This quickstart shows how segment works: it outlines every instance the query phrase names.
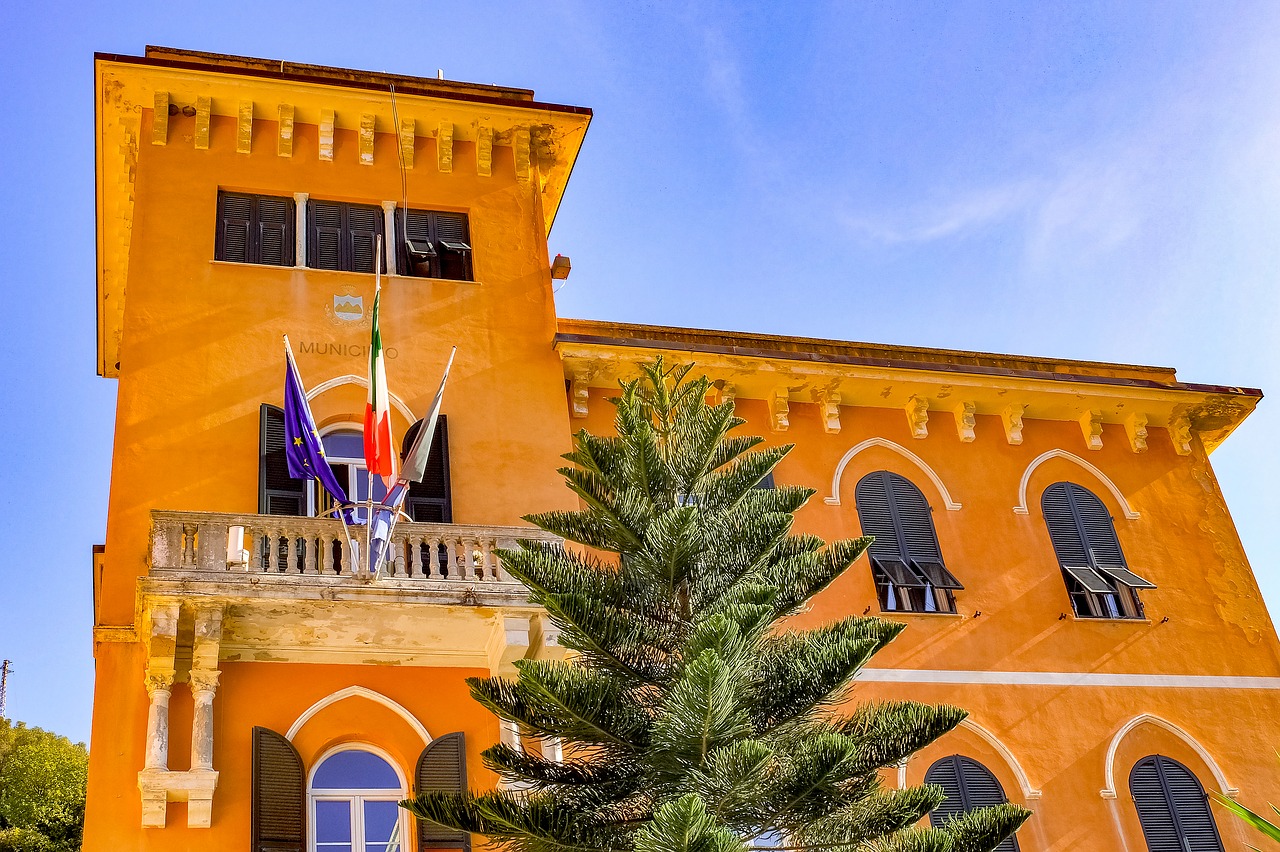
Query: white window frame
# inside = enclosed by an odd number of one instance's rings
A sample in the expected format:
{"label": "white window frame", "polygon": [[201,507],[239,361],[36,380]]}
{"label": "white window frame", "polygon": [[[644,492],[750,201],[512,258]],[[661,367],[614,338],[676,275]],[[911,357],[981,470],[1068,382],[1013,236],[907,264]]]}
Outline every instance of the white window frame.
{"label": "white window frame", "polygon": [[[307,773],[307,849],[311,852],[321,852],[332,847],[318,847],[316,836],[316,803],[323,801],[340,801],[348,803],[352,822],[351,847],[354,852],[364,852],[364,833],[363,806],[364,802],[387,801],[397,803],[407,798],[406,776],[392,756],[381,748],[364,742],[346,742],[327,749]],[[399,790],[360,788],[315,790],[313,785],[315,773],[325,761],[336,754],[348,751],[364,751],[383,759],[395,772],[400,785]],[[409,852],[409,821],[404,810],[397,808],[397,832],[400,852]]]}

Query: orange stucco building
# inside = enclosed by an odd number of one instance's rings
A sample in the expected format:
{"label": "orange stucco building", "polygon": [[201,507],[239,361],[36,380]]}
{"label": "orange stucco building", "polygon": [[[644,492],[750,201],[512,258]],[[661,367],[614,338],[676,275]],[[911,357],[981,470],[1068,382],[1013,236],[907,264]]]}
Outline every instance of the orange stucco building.
{"label": "orange stucco building", "polygon": [[[864,610],[909,622],[909,629],[863,673],[857,697],[903,696],[969,708],[965,724],[886,778],[889,783],[943,782],[958,807],[998,794],[1036,811],[1016,840],[1021,850],[1245,849],[1246,831],[1203,800],[1206,789],[1258,806],[1279,799],[1280,646],[1207,457],[1258,404],[1258,390],[1182,384],[1172,369],[558,319],[546,239],[591,115],[588,109],[539,102],[526,90],[150,48],[143,57],[97,56],[98,373],[120,383],[106,543],[94,553],[96,682],[85,849],[287,849],[462,848],[467,840],[414,824],[388,804],[417,783],[493,784],[478,754],[501,737],[518,737],[468,698],[465,677],[506,672],[515,658],[562,655],[554,629],[504,575],[493,550],[528,534],[522,514],[576,505],[554,472],[576,429],[611,430],[610,388],[656,354],[695,363],[767,441],[797,445],[775,476],[817,490],[797,525],[830,540],[875,531],[879,547],[819,597],[805,618],[812,623]],[[383,264],[382,315],[396,435],[403,435],[428,408],[452,344],[458,345],[432,467],[397,532],[397,559],[376,579],[352,571],[351,546],[315,491],[282,470],[283,334],[289,335],[329,457],[350,490],[365,481],[351,444],[364,412],[373,263]]]}

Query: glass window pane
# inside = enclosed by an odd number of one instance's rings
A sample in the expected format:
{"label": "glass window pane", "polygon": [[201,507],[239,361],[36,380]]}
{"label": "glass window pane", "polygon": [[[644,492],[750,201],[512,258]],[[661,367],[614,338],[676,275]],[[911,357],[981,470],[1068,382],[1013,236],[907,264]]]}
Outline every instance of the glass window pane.
{"label": "glass window pane", "polygon": [[399,812],[398,803],[389,801],[365,801],[364,806],[364,829],[366,845],[366,852],[384,852],[397,828]]}
{"label": "glass window pane", "polygon": [[349,843],[351,839],[351,803],[347,801],[325,801],[319,800],[315,802],[316,812],[316,838],[318,843],[343,842]]}
{"label": "glass window pane", "polygon": [[327,457],[331,459],[339,458],[350,459],[364,459],[363,437],[361,433],[347,430],[342,430],[328,433],[322,437],[322,443]]}
{"label": "glass window pane", "polygon": [[316,771],[313,782],[313,789],[347,789],[400,790],[400,782],[393,768],[379,756],[365,751],[351,750],[336,753],[327,758]]}

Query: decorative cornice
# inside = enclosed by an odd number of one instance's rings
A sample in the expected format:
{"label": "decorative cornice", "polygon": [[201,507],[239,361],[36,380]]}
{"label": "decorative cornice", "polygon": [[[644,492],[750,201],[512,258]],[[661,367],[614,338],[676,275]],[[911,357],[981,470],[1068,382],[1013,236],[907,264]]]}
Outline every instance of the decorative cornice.
{"label": "decorative cornice", "polygon": [[294,133],[294,120],[295,112],[293,104],[281,103],[278,107],[277,140],[277,156],[288,158],[292,157]]}
{"label": "decorative cornice", "polygon": [[918,439],[928,438],[928,431],[929,405],[927,400],[913,395],[908,399],[904,408],[910,433],[913,438]]}
{"label": "decorative cornice", "polygon": [[953,410],[956,422],[958,436],[961,442],[969,443],[975,440],[976,414],[976,404],[972,402],[960,402]]}
{"label": "decorative cornice", "polygon": [[443,173],[451,173],[453,169],[453,154],[454,126],[452,122],[442,121],[438,124],[436,138],[438,172]]}

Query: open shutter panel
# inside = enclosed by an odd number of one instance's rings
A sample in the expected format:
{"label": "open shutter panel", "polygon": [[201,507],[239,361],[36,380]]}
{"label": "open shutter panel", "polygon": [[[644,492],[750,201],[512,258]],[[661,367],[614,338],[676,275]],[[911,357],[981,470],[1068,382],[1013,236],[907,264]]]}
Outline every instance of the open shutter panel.
{"label": "open shutter panel", "polygon": [[337,270],[342,269],[342,215],[344,205],[337,203],[311,200],[309,204],[308,227],[308,265],[313,268]]}
{"label": "open shutter panel", "polygon": [[292,745],[284,736],[262,727],[254,727],[252,733],[252,800],[251,804],[252,852],[305,852],[305,783],[302,761]]}
{"label": "open shutter panel", "polygon": [[395,220],[397,243],[397,254],[400,274],[424,277],[438,277],[437,265],[438,257],[433,241],[431,230],[431,214],[424,211],[412,210],[397,210]]}
{"label": "open shutter panel", "polygon": [[1125,560],[1116,535],[1112,518],[1101,500],[1085,489],[1068,483],[1064,483],[1074,507],[1085,543],[1095,559],[1095,564],[1125,566]]}
{"label": "open shutter panel", "polygon": [[1048,487],[1042,496],[1042,510],[1055,552],[1060,564],[1064,566],[1088,566],[1089,562],[1086,547],[1077,526],[1068,489],[1069,483],[1056,483]]}
{"label": "open shutter panel", "polygon": [[[355,272],[373,273],[374,269],[377,239],[383,232],[383,211],[378,207],[350,204],[346,208],[347,219],[348,257],[347,264],[342,268]],[[380,265],[385,266],[379,258]]]}
{"label": "open shutter panel", "polygon": [[879,471],[863,477],[855,487],[855,502],[863,534],[874,536],[875,540],[869,548],[872,556],[902,559],[905,555],[899,544],[890,504],[890,498],[884,471]]}
{"label": "open shutter panel", "polygon": [[261,196],[257,198],[258,212],[257,235],[257,262],[264,264],[290,266],[294,265],[294,204],[290,199]]}
{"label": "open shutter panel", "polygon": [[[437,791],[450,792],[465,791],[467,782],[465,748],[465,736],[461,731],[439,737],[425,748],[419,758],[415,775],[416,793]],[[419,849],[471,849],[471,837],[469,833],[452,830],[425,820],[417,819]]]}
{"label": "open shutter panel", "polygon": [[285,432],[283,410],[275,406],[263,404],[260,410],[260,442],[259,491],[259,514],[300,516],[306,513],[307,481],[290,478],[285,450]]}
{"label": "open shutter panel", "polygon": [[411,483],[407,501],[407,511],[416,522],[452,523],[447,418],[442,414],[438,419],[422,483]]}
{"label": "open shutter panel", "polygon": [[439,253],[440,278],[455,280],[471,280],[471,248],[468,225],[466,216],[458,214],[436,213],[436,246]]}
{"label": "open shutter panel", "polygon": [[901,476],[888,474],[890,492],[900,525],[906,557],[941,561],[941,556],[934,529],[929,505],[918,488]]}
{"label": "open shutter panel", "polygon": [[251,223],[253,218],[254,200],[252,196],[220,193],[218,199],[218,230],[216,236],[215,259],[223,261],[246,263],[250,262]]}

